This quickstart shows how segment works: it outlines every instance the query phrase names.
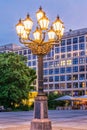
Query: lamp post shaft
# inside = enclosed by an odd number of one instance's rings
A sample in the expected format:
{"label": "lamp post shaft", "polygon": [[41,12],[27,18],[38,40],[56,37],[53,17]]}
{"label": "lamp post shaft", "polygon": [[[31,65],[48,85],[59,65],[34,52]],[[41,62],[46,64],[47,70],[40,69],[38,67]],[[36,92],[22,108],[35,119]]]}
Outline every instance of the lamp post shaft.
{"label": "lamp post shaft", "polygon": [[43,94],[43,55],[38,55],[38,92],[39,96],[41,94]]}

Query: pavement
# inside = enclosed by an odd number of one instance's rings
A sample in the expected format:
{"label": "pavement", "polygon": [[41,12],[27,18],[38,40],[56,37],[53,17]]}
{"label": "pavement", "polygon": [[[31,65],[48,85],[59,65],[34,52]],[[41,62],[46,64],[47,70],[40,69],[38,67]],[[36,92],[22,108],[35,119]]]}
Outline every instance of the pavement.
{"label": "pavement", "polygon": [[[49,118],[52,122],[52,130],[87,130],[87,110],[51,110],[53,111],[49,111]],[[31,121],[33,118],[33,111],[28,111],[24,112],[0,112],[0,130],[30,130],[30,125]]]}

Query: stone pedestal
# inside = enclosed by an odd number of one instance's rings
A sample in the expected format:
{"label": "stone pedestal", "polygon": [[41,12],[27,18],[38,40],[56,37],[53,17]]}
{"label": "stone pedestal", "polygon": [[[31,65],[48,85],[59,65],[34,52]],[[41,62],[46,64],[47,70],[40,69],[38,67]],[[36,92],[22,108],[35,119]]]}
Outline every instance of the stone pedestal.
{"label": "stone pedestal", "polygon": [[48,118],[48,112],[47,97],[44,95],[38,95],[35,100],[34,109],[34,118],[31,122],[31,126],[30,130],[52,130],[51,122]]}

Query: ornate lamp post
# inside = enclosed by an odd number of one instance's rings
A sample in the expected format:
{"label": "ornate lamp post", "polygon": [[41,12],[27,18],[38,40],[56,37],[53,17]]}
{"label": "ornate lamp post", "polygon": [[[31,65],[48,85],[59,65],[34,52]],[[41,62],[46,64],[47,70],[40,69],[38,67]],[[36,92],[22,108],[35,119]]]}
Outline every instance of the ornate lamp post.
{"label": "ornate lamp post", "polygon": [[[26,46],[31,50],[33,54],[37,55],[38,59],[38,95],[35,100],[34,107],[34,118],[31,122],[31,126],[30,130],[52,130],[51,123],[51,122],[48,118],[48,111],[47,98],[43,90],[43,57],[52,49],[53,45],[58,44],[61,39],[63,35],[64,30],[64,26],[62,21],[61,21],[59,17],[57,17],[55,21],[54,21],[50,27],[48,27],[49,25],[49,20],[46,15],[46,13],[42,10],[41,6],[38,11],[36,13],[37,21],[37,25],[36,29],[33,33],[33,36],[32,36],[31,32],[33,24],[33,22],[28,14],[25,20],[21,20],[21,18],[16,26],[16,30],[19,37],[20,42]],[[33,37],[35,37],[34,38],[30,38]]]}

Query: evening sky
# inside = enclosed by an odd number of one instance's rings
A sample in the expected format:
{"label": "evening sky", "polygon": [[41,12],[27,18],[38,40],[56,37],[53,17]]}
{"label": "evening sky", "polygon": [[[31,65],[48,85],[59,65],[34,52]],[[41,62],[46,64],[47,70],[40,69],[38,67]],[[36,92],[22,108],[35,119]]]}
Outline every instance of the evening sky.
{"label": "evening sky", "polygon": [[18,38],[16,34],[15,26],[20,18],[24,19],[25,18],[27,13],[31,14],[30,15],[30,16],[34,22],[34,25],[36,25],[36,18],[35,13],[41,5],[43,9],[47,14],[47,15],[51,22],[53,22],[58,14],[64,23],[65,27],[65,31],[68,31],[70,29],[74,30],[82,28],[87,28],[87,0],[0,0],[0,45],[11,43],[19,43],[18,40]]}

